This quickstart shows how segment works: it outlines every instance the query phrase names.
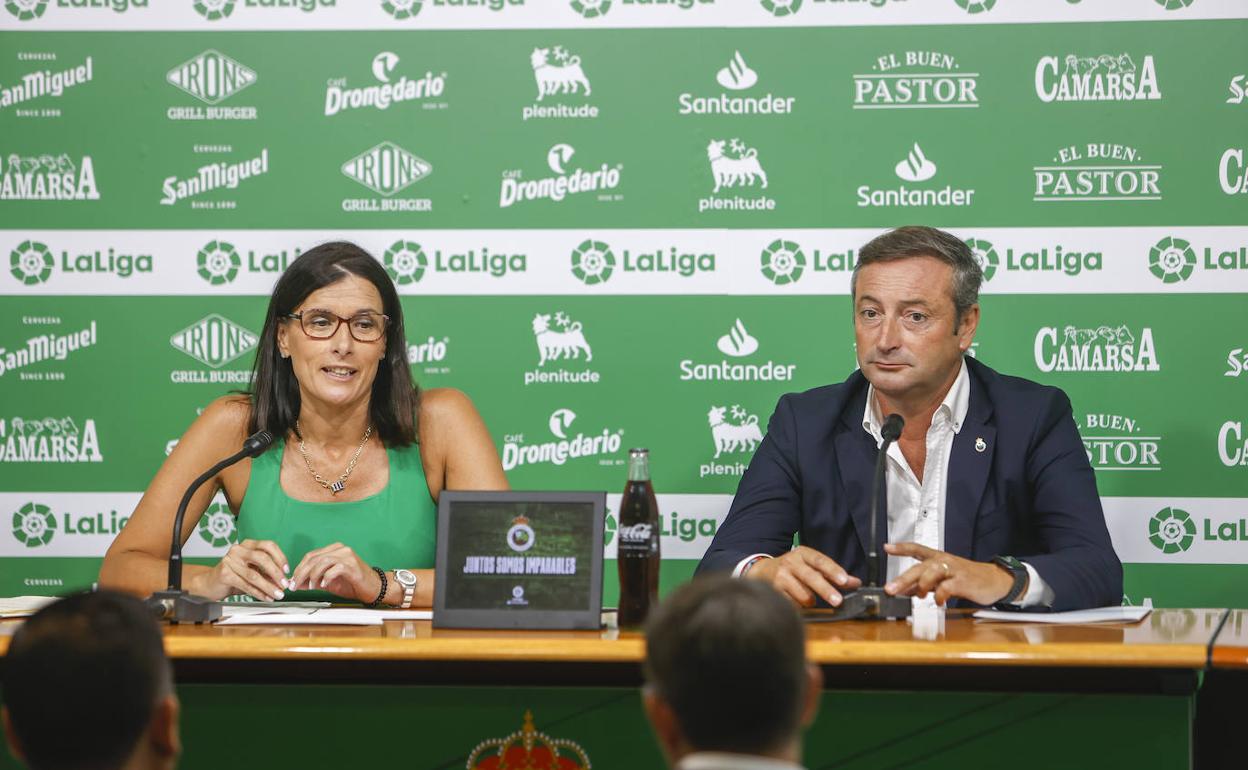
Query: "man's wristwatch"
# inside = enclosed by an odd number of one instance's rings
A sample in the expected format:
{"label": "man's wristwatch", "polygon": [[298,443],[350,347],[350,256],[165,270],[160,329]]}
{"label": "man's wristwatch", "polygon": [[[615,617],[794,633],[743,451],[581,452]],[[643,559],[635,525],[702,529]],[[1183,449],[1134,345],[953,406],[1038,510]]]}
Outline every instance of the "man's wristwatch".
{"label": "man's wristwatch", "polygon": [[404,609],[410,608],[413,602],[415,590],[417,585],[417,578],[414,573],[406,569],[395,569],[394,574],[396,580],[403,590],[403,599],[400,607]]}
{"label": "man's wristwatch", "polygon": [[1029,579],[1028,571],[1021,561],[1012,556],[998,555],[993,557],[992,562],[996,565],[1004,569],[1012,575],[1013,583],[1008,593],[997,602],[997,604],[1011,604],[1017,601],[1024,593],[1027,587]]}

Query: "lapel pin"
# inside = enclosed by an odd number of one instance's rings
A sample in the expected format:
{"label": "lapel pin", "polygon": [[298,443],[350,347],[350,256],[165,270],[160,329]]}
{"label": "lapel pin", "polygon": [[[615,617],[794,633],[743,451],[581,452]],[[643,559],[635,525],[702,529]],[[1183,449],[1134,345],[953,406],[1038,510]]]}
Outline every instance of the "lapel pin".
{"label": "lapel pin", "polygon": [[980,453],[982,453],[986,450],[987,446],[985,440],[981,437],[977,437],[975,444],[975,450]]}

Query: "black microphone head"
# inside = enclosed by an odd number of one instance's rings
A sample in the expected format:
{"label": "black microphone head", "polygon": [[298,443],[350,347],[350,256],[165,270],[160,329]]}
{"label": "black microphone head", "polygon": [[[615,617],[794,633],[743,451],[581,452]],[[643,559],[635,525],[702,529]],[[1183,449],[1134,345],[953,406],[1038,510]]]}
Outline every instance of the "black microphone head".
{"label": "black microphone head", "polygon": [[881,436],[886,441],[893,442],[899,439],[904,426],[904,419],[898,414],[894,413],[886,417],[881,428]]}
{"label": "black microphone head", "polygon": [[244,441],[243,450],[248,456],[253,458],[258,456],[268,449],[274,439],[273,435],[269,432],[265,430],[261,430],[250,436]]}

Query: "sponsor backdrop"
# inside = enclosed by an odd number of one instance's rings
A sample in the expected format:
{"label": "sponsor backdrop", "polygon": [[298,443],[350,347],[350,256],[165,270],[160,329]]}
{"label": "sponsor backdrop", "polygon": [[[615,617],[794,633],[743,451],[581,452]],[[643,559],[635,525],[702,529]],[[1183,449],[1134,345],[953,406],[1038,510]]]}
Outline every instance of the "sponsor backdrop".
{"label": "sponsor backdrop", "polygon": [[[630,446],[649,446],[662,515],[665,590],[688,576],[716,530],[780,394],[841,380],[855,367],[848,284],[859,246],[886,227],[918,222],[947,227],[968,241],[985,268],[983,323],[973,354],[999,370],[1063,387],[1071,397],[1134,604],[1248,606],[1248,97],[1245,6],[1228,0],[32,0],[5,0],[0,26],[0,594],[54,593],[87,584],[168,450],[208,401],[246,383],[268,292],[291,258],[326,239],[352,238],[382,260],[404,298],[411,368],[422,386],[464,389],[484,414],[515,488],[608,489],[614,511]],[[227,506],[215,503],[188,542],[188,554],[211,560],[238,538]],[[604,548],[613,559],[616,518],[609,517]],[[615,602],[614,563],[608,564],[605,601]]]}

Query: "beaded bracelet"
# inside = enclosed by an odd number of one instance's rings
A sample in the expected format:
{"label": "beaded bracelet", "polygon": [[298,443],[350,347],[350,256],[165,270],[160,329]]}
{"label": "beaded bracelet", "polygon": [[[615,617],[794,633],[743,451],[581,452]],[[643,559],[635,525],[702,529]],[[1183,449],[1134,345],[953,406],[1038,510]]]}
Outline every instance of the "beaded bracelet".
{"label": "beaded bracelet", "polygon": [[388,585],[388,581],[384,570],[375,566],[371,568],[377,573],[381,581],[381,587],[377,598],[365,606],[372,608],[381,606],[383,600],[386,595]]}

